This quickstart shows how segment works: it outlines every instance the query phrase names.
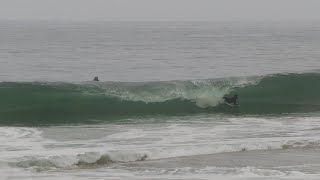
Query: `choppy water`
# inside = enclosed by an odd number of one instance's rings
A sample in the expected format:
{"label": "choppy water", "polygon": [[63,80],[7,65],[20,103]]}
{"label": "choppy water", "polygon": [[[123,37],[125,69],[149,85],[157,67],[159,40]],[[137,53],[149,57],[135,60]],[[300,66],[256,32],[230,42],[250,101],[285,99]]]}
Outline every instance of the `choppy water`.
{"label": "choppy water", "polygon": [[[320,23],[262,23],[146,22],[72,23],[44,22],[0,22],[0,151],[0,172],[4,179],[206,179],[216,178],[221,179],[320,179],[320,160],[314,156],[320,151],[319,95],[320,85],[319,62]],[[222,97],[238,93],[240,107],[232,108],[222,103]],[[100,82],[91,82],[93,76],[100,76]]]}
{"label": "choppy water", "polygon": [[91,79],[97,75],[104,81],[150,81],[204,79],[231,76],[243,76],[278,73],[307,70],[317,68],[320,54],[317,48],[319,44],[319,23],[228,23],[178,22],[166,23],[162,22],[146,23],[123,22],[105,23],[71,23],[19,22],[1,22],[0,31],[0,60],[1,64],[0,71],[0,81],[33,81],[37,80],[46,81],[75,81],[80,82]]}

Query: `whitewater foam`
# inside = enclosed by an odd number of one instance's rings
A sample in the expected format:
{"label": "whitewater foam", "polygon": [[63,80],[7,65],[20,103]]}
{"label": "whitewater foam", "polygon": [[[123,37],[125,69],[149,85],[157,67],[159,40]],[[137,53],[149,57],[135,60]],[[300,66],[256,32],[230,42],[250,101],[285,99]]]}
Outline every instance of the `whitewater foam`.
{"label": "whitewater foam", "polygon": [[[316,132],[308,131],[319,126],[314,124],[319,118],[294,119],[291,117],[287,117],[275,119],[267,118],[246,117],[241,118],[227,118],[224,120],[208,122],[205,125],[201,123],[196,125],[193,123],[189,123],[162,125],[158,127],[146,124],[143,126],[133,124],[131,125],[109,125],[94,127],[86,127],[91,131],[99,130],[93,139],[82,137],[81,141],[78,135],[73,133],[73,128],[69,127],[67,128],[70,133],[74,135],[68,137],[68,142],[64,137],[60,140],[52,140],[42,137],[34,136],[34,139],[31,138],[23,141],[27,145],[29,141],[35,143],[28,149],[21,149],[9,152],[10,156],[6,155],[5,162],[14,167],[20,167],[30,169],[45,170],[58,168],[85,167],[116,164],[120,162],[129,162],[161,159],[210,154],[247,151],[279,149],[306,148],[319,148],[320,134]],[[43,137],[43,132],[36,129],[32,129],[28,131],[39,132]],[[49,131],[53,131],[62,127],[51,127]],[[13,142],[7,146],[14,146],[15,141],[11,141]],[[113,133],[105,135],[110,129]],[[304,121],[304,125],[299,125],[300,121]],[[37,155],[32,152],[37,150]],[[17,135],[18,139],[21,135]]]}

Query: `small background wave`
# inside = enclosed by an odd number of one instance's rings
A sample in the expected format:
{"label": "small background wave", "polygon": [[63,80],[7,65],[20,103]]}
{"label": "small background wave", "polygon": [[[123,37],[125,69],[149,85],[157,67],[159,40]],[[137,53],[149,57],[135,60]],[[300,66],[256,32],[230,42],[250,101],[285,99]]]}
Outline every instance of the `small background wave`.
{"label": "small background wave", "polygon": [[[181,81],[147,82],[90,82],[78,84],[66,83],[55,83],[33,82],[28,83],[12,82],[4,82],[0,83],[0,123],[3,125],[50,125],[72,123],[83,123],[96,122],[96,120],[102,120],[108,122],[126,117],[138,117],[150,115],[178,115],[200,113],[221,113],[242,115],[249,114],[271,114],[294,113],[304,113],[320,111],[320,74],[316,73],[305,73],[303,74],[281,74],[258,77],[249,77],[205,80]],[[232,108],[222,103],[222,96],[238,93],[241,106],[238,108]]]}

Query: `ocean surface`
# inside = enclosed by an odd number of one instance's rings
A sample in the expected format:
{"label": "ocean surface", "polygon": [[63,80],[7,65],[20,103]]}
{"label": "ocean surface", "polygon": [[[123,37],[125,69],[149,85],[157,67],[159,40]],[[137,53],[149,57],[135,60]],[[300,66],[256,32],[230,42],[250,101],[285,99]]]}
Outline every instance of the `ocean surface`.
{"label": "ocean surface", "polygon": [[[137,180],[144,179],[171,180],[252,179],[320,179],[320,22],[55,22],[33,21],[0,21],[0,179],[11,180],[44,180],[99,179]],[[232,107],[223,103],[223,96],[239,95],[239,106]],[[96,75],[100,82],[91,81]]]}

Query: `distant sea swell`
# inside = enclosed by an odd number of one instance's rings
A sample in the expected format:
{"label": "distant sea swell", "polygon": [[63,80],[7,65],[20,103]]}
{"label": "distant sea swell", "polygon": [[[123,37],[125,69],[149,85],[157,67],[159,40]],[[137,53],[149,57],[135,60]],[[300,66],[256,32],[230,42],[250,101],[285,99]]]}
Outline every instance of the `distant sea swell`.
{"label": "distant sea swell", "polygon": [[[306,113],[320,111],[320,73],[303,73],[301,74],[277,74],[258,77],[241,77],[220,79],[177,81],[143,82],[95,82],[75,83],[53,82],[4,82],[0,83],[0,124],[5,125],[51,125],[71,123],[82,123],[93,122],[97,120],[106,122],[125,117],[138,117],[150,115],[177,115],[201,113],[221,113],[242,115],[251,114],[261,114]],[[240,108],[232,108],[222,103],[222,97],[238,93],[239,96]]]}

